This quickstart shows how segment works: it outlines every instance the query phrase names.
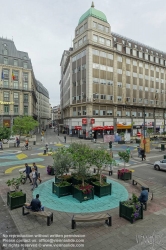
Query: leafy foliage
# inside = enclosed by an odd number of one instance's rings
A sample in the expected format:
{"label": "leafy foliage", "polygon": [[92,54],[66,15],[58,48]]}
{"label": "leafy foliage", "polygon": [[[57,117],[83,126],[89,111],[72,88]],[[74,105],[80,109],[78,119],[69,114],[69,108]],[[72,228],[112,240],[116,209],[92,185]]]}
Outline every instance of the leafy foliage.
{"label": "leafy foliage", "polygon": [[134,220],[138,218],[140,213],[140,211],[139,213],[141,207],[141,203],[138,201],[138,197],[133,193],[132,195],[132,199],[128,200],[129,201],[124,201],[123,204],[128,207],[132,208],[133,211],[131,217],[135,218],[134,219]]}
{"label": "leafy foliage", "polygon": [[89,170],[91,163],[91,158],[92,150],[89,146],[85,144],[73,143],[73,145],[72,143],[68,149],[68,151],[71,155],[73,163],[73,168],[74,168],[76,173],[78,174],[76,175],[82,179],[82,183],[83,187],[85,185],[84,181],[85,179],[89,174]]}
{"label": "leafy foliage", "polygon": [[55,170],[55,174],[58,175],[62,176],[61,177],[62,183],[63,181],[63,174],[68,173],[69,171],[69,169],[72,165],[72,158],[70,154],[69,153],[66,148],[62,147],[57,150],[55,154],[53,154],[53,159],[54,161],[53,166]]}
{"label": "leafy foliage", "polygon": [[11,191],[10,196],[14,198],[14,197],[18,197],[23,195],[23,192],[21,191],[17,191],[19,192],[12,192]]}
{"label": "leafy foliage", "polygon": [[107,165],[111,165],[112,163],[116,164],[116,163],[111,157],[109,153],[103,149],[97,149],[95,150],[96,149],[92,150],[91,160],[91,164],[95,165],[96,166],[98,171],[97,174],[101,175],[100,176],[100,184],[102,184],[102,172]]}
{"label": "leafy foliage", "polygon": [[34,120],[33,117],[29,116],[24,116],[22,117],[16,117],[14,120],[14,124],[12,130],[13,128],[13,132],[20,135],[24,134],[28,133],[27,134],[32,130],[38,126],[38,121]]}
{"label": "leafy foliage", "polygon": [[125,164],[129,162],[130,156],[130,154],[126,151],[120,151],[122,152],[118,152],[118,154],[121,160],[122,159],[124,163],[124,167],[125,169]]}
{"label": "leafy foliage", "polygon": [[0,137],[1,141],[3,139],[9,139],[11,134],[11,130],[9,128],[5,127],[0,127]]}
{"label": "leafy foliage", "polygon": [[21,173],[20,172],[20,176],[17,178],[12,178],[12,179],[7,181],[6,183],[8,186],[12,186],[14,189],[16,191],[21,183],[22,183],[22,179],[26,177]]}

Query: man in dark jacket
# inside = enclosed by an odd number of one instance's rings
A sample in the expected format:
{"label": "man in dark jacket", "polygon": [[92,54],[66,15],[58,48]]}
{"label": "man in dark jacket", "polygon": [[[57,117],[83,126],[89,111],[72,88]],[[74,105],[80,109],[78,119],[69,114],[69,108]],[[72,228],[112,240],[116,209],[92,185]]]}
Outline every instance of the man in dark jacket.
{"label": "man in dark jacket", "polygon": [[137,199],[142,203],[143,203],[147,202],[148,198],[148,192],[145,188],[145,187],[142,186],[142,190],[139,198]]}
{"label": "man in dark jacket", "polygon": [[29,167],[27,163],[25,163],[25,168],[26,168],[23,172],[27,173],[26,174],[25,183],[28,177],[30,181],[31,184],[32,182],[32,181],[30,177],[31,169],[30,165]]}
{"label": "man in dark jacket", "polygon": [[41,205],[41,201],[39,199],[39,194],[37,194],[35,199],[32,199],[30,206],[31,210],[36,212],[39,211],[44,211],[44,206]]}

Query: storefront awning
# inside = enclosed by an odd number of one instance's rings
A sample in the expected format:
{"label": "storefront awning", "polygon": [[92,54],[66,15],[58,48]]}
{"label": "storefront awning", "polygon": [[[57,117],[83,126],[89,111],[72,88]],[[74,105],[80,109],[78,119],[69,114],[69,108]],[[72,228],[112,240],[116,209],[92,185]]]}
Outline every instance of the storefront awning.
{"label": "storefront awning", "polygon": [[82,126],[75,126],[74,129],[77,130],[82,130]]}

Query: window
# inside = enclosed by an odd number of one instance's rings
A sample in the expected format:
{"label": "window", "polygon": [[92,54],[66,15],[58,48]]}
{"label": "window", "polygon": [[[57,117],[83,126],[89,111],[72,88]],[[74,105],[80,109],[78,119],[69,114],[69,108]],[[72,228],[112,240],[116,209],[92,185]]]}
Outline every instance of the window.
{"label": "window", "polygon": [[121,116],[121,111],[117,111],[117,116]]}
{"label": "window", "polygon": [[79,30],[80,33],[82,33],[84,29],[84,27],[82,25]]}
{"label": "window", "polygon": [[102,70],[106,71],[106,66],[104,65],[100,65],[100,70]]}
{"label": "window", "polygon": [[87,29],[87,23],[85,23],[84,26],[84,30]]}
{"label": "window", "polygon": [[101,116],[106,115],[106,111],[104,110],[100,110],[100,114]]}
{"label": "window", "polygon": [[82,40],[81,38],[78,42],[78,46],[81,46],[82,44]]}
{"label": "window", "polygon": [[99,79],[97,78],[93,78],[93,83],[97,83],[98,84],[99,83]]}
{"label": "window", "polygon": [[143,103],[143,102],[142,98],[139,98],[139,103]]}
{"label": "window", "polygon": [[113,67],[111,67],[107,66],[107,71],[112,72],[113,72]]}
{"label": "window", "polygon": [[24,106],[24,115],[28,115],[28,106]]}
{"label": "window", "polygon": [[113,60],[113,55],[111,54],[107,54],[108,58],[112,60]]}
{"label": "window", "polygon": [[4,55],[8,55],[8,53],[7,49],[4,49],[3,53],[4,51]]}
{"label": "window", "polygon": [[18,92],[14,92],[14,102],[17,102],[19,98],[19,93]]}
{"label": "window", "polygon": [[157,66],[156,68],[156,72],[159,72],[159,68]]}
{"label": "window", "polygon": [[106,80],[104,79],[100,79],[100,83],[104,85],[106,85]]}
{"label": "window", "polygon": [[148,64],[145,64],[145,69],[149,69]]}
{"label": "window", "polygon": [[145,91],[148,91],[148,87],[145,87]]}
{"label": "window", "polygon": [[23,82],[28,82],[28,73],[23,73]]}
{"label": "window", "polygon": [[15,58],[14,61],[14,66],[18,66],[18,62]]}
{"label": "window", "polygon": [[126,76],[130,76],[131,75],[130,71],[126,71]]}
{"label": "window", "polygon": [[113,86],[113,81],[109,80],[107,80],[107,84]]}
{"label": "window", "polygon": [[122,83],[120,82],[118,82],[117,85],[118,87],[122,87]]}
{"label": "window", "polygon": [[123,101],[122,100],[122,96],[117,96],[118,103],[119,102]]}
{"label": "window", "polygon": [[150,91],[153,92],[154,92],[154,88],[151,88]]}
{"label": "window", "polygon": [[159,58],[157,56],[155,59],[156,64],[157,63],[159,63]]}
{"label": "window", "polygon": [[4,64],[7,65],[8,63],[8,58],[4,58]]}
{"label": "window", "polygon": [[117,70],[118,74],[122,74],[122,69],[119,69]]}
{"label": "window", "polygon": [[18,105],[14,105],[14,114],[18,114],[19,113],[18,110]]}
{"label": "window", "polygon": [[99,43],[104,44],[105,43],[105,39],[101,37],[99,37]]}
{"label": "window", "polygon": [[154,62],[154,57],[152,56],[150,56],[150,61],[153,62]]}
{"label": "window", "polygon": [[107,95],[107,100],[113,101],[113,96],[111,95]]}
{"label": "window", "polygon": [[18,83],[18,81],[13,81],[13,88],[18,89],[19,88]]}
{"label": "window", "polygon": [[99,110],[93,110],[93,115],[99,115]]}
{"label": "window", "polygon": [[145,53],[144,56],[146,61],[147,59],[148,61],[148,54]]}
{"label": "window", "polygon": [[105,27],[105,32],[108,33],[109,32],[109,28],[107,27]]}
{"label": "window", "polygon": [[138,117],[142,117],[142,112],[138,112]]}
{"label": "window", "polygon": [[112,115],[113,114],[112,110],[107,110],[107,115]]}
{"label": "window", "polygon": [[137,77],[137,73],[133,72],[133,77]]}
{"label": "window", "polygon": [[148,104],[148,100],[146,99],[144,99],[144,104]]}
{"label": "window", "polygon": [[98,36],[94,35],[93,36],[93,41],[96,42],[98,41]]}
{"label": "window", "polygon": [[136,117],[136,112],[133,111],[132,114],[133,117]]}
{"label": "window", "polygon": [[163,59],[160,59],[160,64],[163,65]]}
{"label": "window", "polygon": [[24,90],[28,90],[28,83],[26,82],[23,83],[23,88]]}
{"label": "window", "polygon": [[102,99],[106,100],[106,95],[101,94],[100,97],[100,99]]}
{"label": "window", "polygon": [[74,45],[75,50],[77,47],[77,41]]}
{"label": "window", "polygon": [[23,68],[26,69],[27,69],[27,62],[23,62]]}
{"label": "window", "polygon": [[133,103],[136,103],[137,99],[135,98],[133,98]]}
{"label": "window", "polygon": [[100,56],[106,58],[106,53],[102,51],[100,51]]}
{"label": "window", "polygon": [[137,52],[134,48],[132,52],[133,56],[137,56]]}
{"label": "window", "polygon": [[118,56],[118,62],[122,62],[122,57],[120,56]]}
{"label": "window", "polygon": [[96,28],[97,28],[97,23],[95,22],[93,22],[93,27]]}
{"label": "window", "polygon": [[130,54],[131,52],[130,48],[126,47],[126,54]]}
{"label": "window", "polygon": [[4,101],[7,101],[8,103],[9,99],[9,92],[5,92],[3,93],[4,97]]}
{"label": "window", "polygon": [[130,62],[131,62],[129,58],[126,58],[126,64],[130,64]]}
{"label": "window", "polygon": [[93,68],[98,69],[99,69],[99,64],[93,63]]}
{"label": "window", "polygon": [[3,80],[3,87],[4,87],[8,88],[9,86],[9,81],[7,80]]}
{"label": "window", "polygon": [[133,91],[134,89],[137,90],[137,85],[133,85]]}
{"label": "window", "polygon": [[98,29],[103,31],[104,30],[104,26],[100,24],[98,24]]}
{"label": "window", "polygon": [[83,42],[87,41],[86,40],[86,36],[83,37]]}
{"label": "window", "polygon": [[139,78],[142,79],[143,79],[143,74],[139,74]]}
{"label": "window", "polygon": [[143,58],[143,53],[139,51],[138,56],[140,57],[138,58]]}
{"label": "window", "polygon": [[126,83],[126,88],[130,88],[131,87],[129,83]]}
{"label": "window", "polygon": [[130,111],[126,111],[126,116],[130,116]]}
{"label": "window", "polygon": [[141,90],[143,90],[143,86],[139,86],[139,90],[143,91]]}
{"label": "window", "polygon": [[111,46],[111,41],[107,39],[106,40],[106,44],[107,46]]}
{"label": "window", "polygon": [[139,67],[143,67],[143,63],[141,62],[139,62]]}
{"label": "window", "polygon": [[133,60],[133,65],[136,66],[137,66],[137,61]]}
{"label": "window", "polygon": [[28,102],[28,94],[24,94],[24,100],[23,98],[24,102]]}
{"label": "window", "polygon": [[121,44],[117,44],[117,49],[118,51],[122,51],[122,45]]}
{"label": "window", "polygon": [[9,105],[4,105],[4,113],[8,114],[9,112]]}
{"label": "window", "polygon": [[94,49],[93,50],[93,55],[95,55],[99,56],[99,51]]}

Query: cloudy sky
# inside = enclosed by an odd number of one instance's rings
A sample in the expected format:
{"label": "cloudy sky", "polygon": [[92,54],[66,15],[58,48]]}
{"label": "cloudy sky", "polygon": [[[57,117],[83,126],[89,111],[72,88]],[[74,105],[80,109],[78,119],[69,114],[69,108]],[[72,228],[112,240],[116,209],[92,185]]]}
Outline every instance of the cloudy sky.
{"label": "cloudy sky", "polygon": [[[13,39],[17,49],[28,53],[33,65],[35,76],[49,91],[50,98],[50,102],[52,106],[59,104],[60,99],[59,95],[60,67],[60,62],[63,51],[71,46],[71,42],[74,37],[74,30],[78,23],[80,16],[90,8],[92,0],[6,0],[4,1],[0,0],[1,5],[0,24],[0,36],[6,38]],[[104,12],[111,27],[112,31],[150,46],[166,52],[166,0],[118,0],[114,1],[110,0],[94,0],[95,8]]]}

